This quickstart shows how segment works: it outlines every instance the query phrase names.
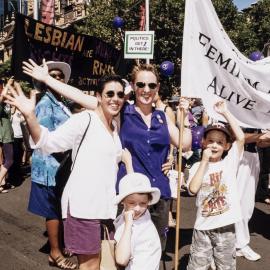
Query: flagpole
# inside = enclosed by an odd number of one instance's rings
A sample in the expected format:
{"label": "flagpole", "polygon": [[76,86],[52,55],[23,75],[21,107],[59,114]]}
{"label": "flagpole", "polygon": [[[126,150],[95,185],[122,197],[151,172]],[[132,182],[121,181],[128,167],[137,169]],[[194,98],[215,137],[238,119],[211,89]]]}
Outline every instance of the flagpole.
{"label": "flagpole", "polygon": [[[149,0],[145,0],[145,30],[148,31],[149,31]],[[150,59],[148,57],[146,60],[146,64],[149,64],[150,63]]]}
{"label": "flagpole", "polygon": [[181,188],[181,179],[182,157],[183,134],[184,124],[184,112],[182,108],[180,110],[180,120],[179,141],[178,150],[179,148],[178,155],[178,173],[177,192],[177,198],[176,217],[176,224],[175,249],[174,266],[174,270],[178,270],[179,254],[180,231],[180,205],[181,199],[180,201],[181,196],[180,192]]}
{"label": "flagpole", "polygon": [[38,20],[38,15],[39,5],[38,4],[39,0],[34,0],[33,11],[33,18],[36,20]]}

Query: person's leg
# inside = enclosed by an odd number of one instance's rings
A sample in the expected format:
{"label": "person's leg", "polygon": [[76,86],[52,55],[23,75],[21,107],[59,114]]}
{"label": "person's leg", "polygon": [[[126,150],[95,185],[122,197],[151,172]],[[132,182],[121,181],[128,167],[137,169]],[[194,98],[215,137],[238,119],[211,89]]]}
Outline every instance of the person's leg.
{"label": "person's leg", "polygon": [[46,222],[46,229],[48,234],[48,238],[50,246],[49,264],[53,266],[56,266],[62,269],[76,269],[76,264],[75,264],[68,259],[63,256],[62,250],[60,238],[61,238],[61,221],[60,221],[56,219],[47,219]]}
{"label": "person's leg", "polygon": [[[0,177],[0,186],[2,186],[5,184],[5,180],[8,170],[11,166],[13,163],[13,147],[12,143],[6,143],[8,144],[3,144],[3,148],[2,146],[3,151],[4,161],[2,165],[1,164]],[[4,188],[0,189],[3,190],[3,189]]]}
{"label": "person's leg", "polygon": [[13,147],[13,157],[14,161],[12,165],[9,170],[9,174],[8,183],[10,187],[20,186],[23,181],[22,173],[21,170],[21,166],[23,151],[22,142],[23,142],[22,138],[14,138]]}
{"label": "person's leg", "polygon": [[2,165],[3,161],[3,154],[2,147],[2,143],[0,143],[0,167]]}
{"label": "person's leg", "polygon": [[61,234],[60,225],[60,221],[56,219],[47,219],[46,222],[46,229],[48,234],[48,238],[50,245],[51,248],[50,255],[52,258],[56,258],[59,256],[63,256],[62,251],[61,252],[62,248],[60,246],[60,232]]}
{"label": "person's leg", "polygon": [[98,254],[93,254],[91,255],[77,255],[79,265],[79,269],[82,270],[99,270],[100,268],[100,255]]}
{"label": "person's leg", "polygon": [[270,168],[269,164],[270,154],[270,147],[266,148],[259,148],[260,166],[260,170],[258,186],[257,192],[256,196],[259,201],[263,201],[267,203],[269,202],[265,201],[268,199],[270,204],[270,198],[268,189],[269,181],[269,174]]}
{"label": "person's leg", "polygon": [[150,207],[150,211],[152,220],[158,232],[161,242],[161,247],[163,252],[165,251],[167,238],[168,226],[169,215],[170,205],[170,200],[159,199],[161,200],[156,204]]}
{"label": "person's leg", "polygon": [[190,253],[189,260],[187,268],[187,270],[208,270],[210,266],[213,256],[213,252],[211,243],[210,239],[208,235],[208,231],[199,231],[195,229],[194,228],[192,239],[192,244],[190,248]]}
{"label": "person's leg", "polygon": [[235,230],[234,225],[230,225],[214,230],[211,234],[211,240],[213,247],[214,245],[213,254],[216,267],[217,270],[235,270],[236,268],[236,261],[235,234]]}
{"label": "person's leg", "polygon": [[236,240],[236,248],[239,249],[243,248],[249,244],[250,240],[248,222],[252,216],[255,204],[255,195],[257,182],[259,175],[259,158],[257,153],[253,153],[245,151],[242,159],[239,166],[237,178],[237,190],[240,200],[241,210],[243,219],[235,224]]}
{"label": "person's leg", "polygon": [[242,219],[242,220],[238,222],[235,224],[236,240],[236,247],[237,249],[241,249],[248,245],[250,241],[250,237],[248,223],[249,220]]}

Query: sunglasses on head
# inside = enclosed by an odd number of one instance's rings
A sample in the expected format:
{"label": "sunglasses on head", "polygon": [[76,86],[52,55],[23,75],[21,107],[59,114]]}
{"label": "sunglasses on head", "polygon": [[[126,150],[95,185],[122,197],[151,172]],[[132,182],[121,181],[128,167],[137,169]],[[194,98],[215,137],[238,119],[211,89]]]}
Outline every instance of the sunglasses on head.
{"label": "sunglasses on head", "polygon": [[105,93],[104,93],[107,98],[113,98],[115,95],[116,94],[119,99],[123,99],[125,95],[123,91],[119,92],[114,93],[116,92],[113,91],[111,90],[109,91]]}
{"label": "sunglasses on head", "polygon": [[148,87],[152,90],[156,89],[157,85],[156,83],[151,83],[147,84],[143,82],[136,82],[136,86],[139,88],[145,88],[146,85],[148,85]]}
{"label": "sunglasses on head", "polygon": [[65,77],[63,73],[61,72],[53,72],[55,71],[51,72],[50,71],[49,75],[54,78],[57,79],[55,78],[65,79]]}

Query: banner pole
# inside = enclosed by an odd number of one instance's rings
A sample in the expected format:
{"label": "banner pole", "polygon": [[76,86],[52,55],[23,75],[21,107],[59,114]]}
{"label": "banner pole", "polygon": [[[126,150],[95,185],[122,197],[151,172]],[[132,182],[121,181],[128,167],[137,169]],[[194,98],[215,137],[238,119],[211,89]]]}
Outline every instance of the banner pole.
{"label": "banner pole", "polygon": [[[145,31],[149,31],[149,11],[150,13],[149,8],[149,1],[151,0],[145,0],[145,21],[146,19],[145,24]],[[146,60],[146,64],[149,64],[150,63],[150,59],[148,57]]]}
{"label": "banner pole", "polygon": [[178,155],[178,174],[177,193],[177,198],[176,217],[176,224],[175,249],[174,266],[174,270],[178,270],[179,254],[180,233],[180,205],[181,199],[180,201],[181,196],[180,192],[181,188],[181,177],[182,157],[182,151],[183,139],[184,119],[184,113],[183,109],[180,109],[180,122],[179,139],[179,143],[178,147],[179,151]]}

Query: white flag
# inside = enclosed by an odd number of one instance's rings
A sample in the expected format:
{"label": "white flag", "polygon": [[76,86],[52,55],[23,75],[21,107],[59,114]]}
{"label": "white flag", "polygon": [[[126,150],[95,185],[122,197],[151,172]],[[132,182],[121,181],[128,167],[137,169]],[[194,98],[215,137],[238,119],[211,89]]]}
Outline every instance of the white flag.
{"label": "white flag", "polygon": [[203,103],[210,117],[224,121],[224,119],[214,111],[213,106],[216,101],[221,100],[225,100],[230,111],[237,119],[240,125],[247,127],[262,128],[270,128],[270,62],[269,58],[254,62],[245,57],[233,44],[226,33],[221,24],[210,0],[186,0],[185,17],[182,60],[181,87],[181,96],[198,97],[202,98]]}

